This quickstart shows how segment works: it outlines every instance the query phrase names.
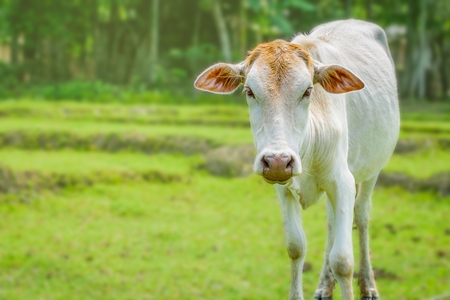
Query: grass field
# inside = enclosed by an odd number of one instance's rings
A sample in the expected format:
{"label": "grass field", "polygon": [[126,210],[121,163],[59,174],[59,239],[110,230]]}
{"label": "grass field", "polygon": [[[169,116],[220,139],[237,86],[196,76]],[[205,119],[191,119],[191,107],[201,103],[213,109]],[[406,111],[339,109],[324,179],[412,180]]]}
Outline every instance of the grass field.
{"label": "grass field", "polygon": [[[75,300],[238,299],[287,299],[290,273],[278,203],[273,188],[256,176],[238,177],[213,176],[203,167],[208,153],[221,146],[253,144],[245,106],[174,106],[99,104],[36,101],[3,101],[0,105],[0,300]],[[426,300],[450,293],[450,198],[448,191],[450,166],[450,110],[448,105],[434,109],[405,108],[401,138],[406,150],[396,152],[384,170],[386,174],[399,173],[418,182],[442,174],[440,192],[427,188],[411,191],[394,185],[381,185],[375,190],[371,220],[371,251],[379,290],[383,299]],[[308,242],[304,286],[306,299],[312,299],[322,262],[326,233],[325,206],[322,202],[302,212]],[[342,299],[337,287],[334,299]],[[356,278],[354,292],[358,295]]]}

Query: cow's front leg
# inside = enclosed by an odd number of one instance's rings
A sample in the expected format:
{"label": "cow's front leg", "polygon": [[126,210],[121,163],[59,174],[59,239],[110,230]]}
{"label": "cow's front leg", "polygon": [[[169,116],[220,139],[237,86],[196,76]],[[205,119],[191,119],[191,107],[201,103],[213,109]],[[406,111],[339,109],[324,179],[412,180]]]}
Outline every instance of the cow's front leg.
{"label": "cow's front leg", "polygon": [[333,246],[329,255],[329,264],[334,276],[341,288],[342,294],[344,300],[354,300],[352,284],[354,263],[352,240],[353,207],[354,207],[356,191],[354,179],[349,171],[335,177],[340,179],[329,184],[326,190],[332,205],[334,213],[334,222],[335,234]]}
{"label": "cow's front leg", "polygon": [[280,203],[283,220],[284,229],[286,238],[287,251],[291,261],[291,280],[289,300],[303,300],[302,275],[303,266],[306,252],[306,240],[301,221],[300,208],[300,204],[297,197],[296,199],[289,189],[284,186],[277,185],[275,186]]}

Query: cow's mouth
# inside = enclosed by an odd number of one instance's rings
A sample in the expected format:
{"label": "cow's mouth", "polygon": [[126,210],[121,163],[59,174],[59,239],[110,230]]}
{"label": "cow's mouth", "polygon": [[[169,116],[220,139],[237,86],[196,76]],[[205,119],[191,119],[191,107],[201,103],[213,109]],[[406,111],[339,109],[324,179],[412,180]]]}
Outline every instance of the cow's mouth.
{"label": "cow's mouth", "polygon": [[273,184],[277,183],[278,184],[284,184],[288,182],[292,177],[292,167],[289,167],[284,170],[284,172],[271,172],[265,168],[263,170],[262,176],[267,183]]}
{"label": "cow's mouth", "polygon": [[282,181],[276,180],[271,180],[264,177],[263,177],[266,182],[273,185],[273,184],[286,185],[290,180],[290,178],[286,180]]}

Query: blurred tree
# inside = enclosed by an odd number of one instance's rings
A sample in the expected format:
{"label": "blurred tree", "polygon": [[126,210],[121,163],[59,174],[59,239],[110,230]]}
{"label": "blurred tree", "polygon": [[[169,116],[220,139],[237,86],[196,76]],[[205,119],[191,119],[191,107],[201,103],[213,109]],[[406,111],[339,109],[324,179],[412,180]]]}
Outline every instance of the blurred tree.
{"label": "blurred tree", "polygon": [[450,78],[449,74],[450,66],[450,61],[449,57],[450,53],[450,1],[430,0],[429,9],[429,14],[427,20],[428,24],[427,26],[430,30],[427,31],[428,41],[430,43],[431,59],[430,67],[427,76],[427,99],[436,99],[440,98],[449,99],[450,83]]}
{"label": "blurred tree", "polygon": [[408,80],[409,83],[407,96],[411,97],[415,96],[420,99],[424,99],[426,88],[425,86],[426,82],[425,77],[427,69],[430,64],[430,45],[427,40],[427,32],[426,28],[428,13],[428,0],[420,0],[418,1],[414,1],[410,3],[409,10],[410,18],[408,36],[409,36],[410,60],[408,64],[411,71],[409,77],[405,76]]}
{"label": "blurred tree", "polygon": [[288,0],[284,1],[270,0],[265,1],[255,0],[246,0],[247,6],[251,13],[251,28],[256,35],[256,43],[259,43],[266,39],[273,38],[280,35],[288,38],[297,32],[298,29],[294,29],[293,25],[292,18],[297,13],[305,12],[309,13],[314,11],[316,7],[305,0]]}
{"label": "blurred tree", "polygon": [[156,67],[158,59],[159,31],[159,0],[152,0],[152,8],[151,17],[152,23],[151,30],[151,34],[150,39],[151,37],[150,60],[150,82],[154,84],[156,77],[156,71],[157,67]]}
{"label": "blurred tree", "polygon": [[245,52],[259,43],[276,38],[290,39],[296,32],[305,32],[323,22],[350,17],[368,19],[386,27],[402,28],[403,36],[396,35],[396,40],[392,40],[392,52],[398,64],[399,91],[402,97],[438,99],[449,96],[450,82],[450,40],[450,1],[436,0],[378,0],[342,0],[338,1],[324,0],[191,0],[150,1],[146,0],[0,0],[0,44],[9,48],[10,56],[2,65],[16,81],[37,84],[56,83],[74,79],[97,80],[120,85],[130,85],[146,88],[191,88],[192,77],[201,69],[221,58],[228,61],[242,59]]}
{"label": "blurred tree", "polygon": [[212,11],[218,30],[219,39],[220,39],[223,58],[227,61],[231,61],[231,49],[230,40],[229,36],[228,31],[222,10],[221,5],[219,0],[210,0],[212,1],[211,5],[212,9]]}

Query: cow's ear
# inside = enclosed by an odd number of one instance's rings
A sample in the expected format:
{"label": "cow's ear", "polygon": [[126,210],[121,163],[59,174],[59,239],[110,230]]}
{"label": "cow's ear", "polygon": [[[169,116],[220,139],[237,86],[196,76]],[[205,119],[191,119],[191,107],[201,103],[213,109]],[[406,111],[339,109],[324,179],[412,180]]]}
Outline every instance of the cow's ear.
{"label": "cow's ear", "polygon": [[235,64],[218,63],[204,70],[197,78],[194,84],[195,88],[201,90],[210,92],[218,94],[229,94],[234,92],[238,88],[240,84],[244,82],[244,63],[233,65]]}
{"label": "cow's ear", "polygon": [[337,65],[324,65],[320,63],[316,62],[314,66],[314,84],[318,83],[328,92],[337,94],[349,92],[358,90],[363,89],[365,85],[363,81],[350,71],[341,66]]}

